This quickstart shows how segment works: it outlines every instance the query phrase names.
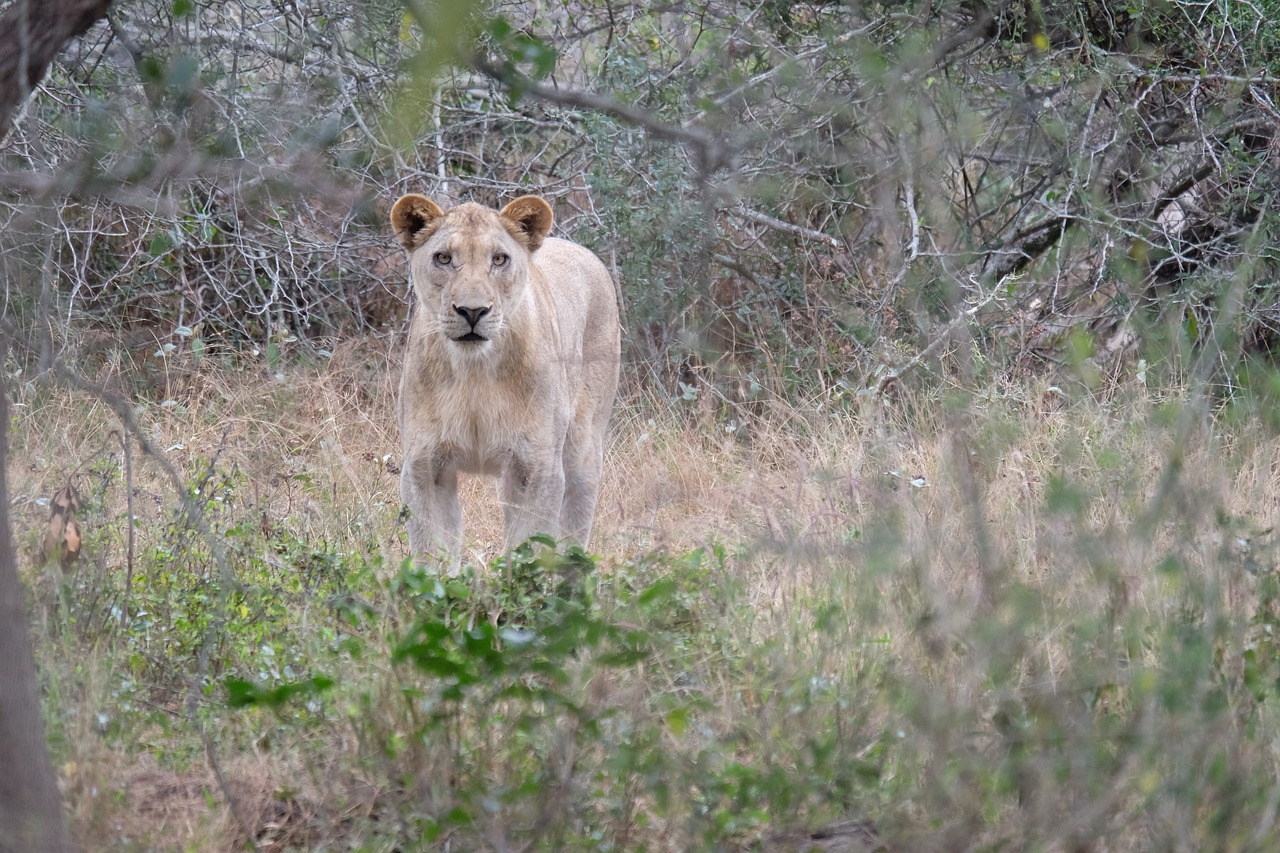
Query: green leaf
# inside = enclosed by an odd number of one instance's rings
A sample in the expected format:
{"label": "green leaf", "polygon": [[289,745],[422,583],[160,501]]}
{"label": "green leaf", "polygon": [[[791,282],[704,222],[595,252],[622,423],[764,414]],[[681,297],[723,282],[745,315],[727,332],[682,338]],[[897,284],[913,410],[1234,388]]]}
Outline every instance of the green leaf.
{"label": "green leaf", "polygon": [[174,245],[173,240],[167,232],[157,232],[153,236],[148,249],[149,253],[152,257],[159,257],[171,251]]}
{"label": "green leaf", "polygon": [[1087,510],[1088,502],[1087,496],[1060,474],[1052,474],[1048,479],[1045,497],[1045,505],[1049,512],[1080,516]]}
{"label": "green leaf", "polygon": [[684,707],[680,707],[672,710],[667,714],[666,719],[667,724],[673,734],[677,736],[683,735],[688,726],[688,709]]}
{"label": "green leaf", "polygon": [[502,42],[509,38],[515,30],[512,26],[503,16],[495,16],[488,21],[487,27],[488,33],[495,41]]}
{"label": "green leaf", "polygon": [[333,680],[325,676],[315,676],[302,681],[281,683],[273,687],[235,678],[227,678],[224,684],[228,699],[228,705],[233,708],[240,708],[256,705],[276,709],[300,695],[315,695],[330,689],[334,684]]}
{"label": "green leaf", "polygon": [[627,667],[632,666],[650,657],[649,651],[645,649],[633,648],[626,648],[619,650],[602,654],[597,659],[597,663],[603,666],[614,667]]}
{"label": "green leaf", "polygon": [[471,588],[465,583],[461,581],[450,579],[443,584],[443,593],[436,598],[447,596],[450,599],[456,601],[465,601],[471,598]]}
{"label": "green leaf", "polygon": [[638,601],[640,605],[646,606],[659,602],[667,601],[674,597],[678,589],[678,582],[674,579],[669,577],[660,579],[643,590],[639,596]]}
{"label": "green leaf", "polygon": [[506,64],[513,73],[518,65],[526,65],[531,66],[530,76],[536,79],[544,79],[554,71],[559,57],[558,51],[553,47],[541,39],[528,33],[516,30],[511,23],[501,16],[490,18],[487,24],[487,33],[495,48],[506,57]]}
{"label": "green leaf", "polygon": [[142,82],[144,83],[154,83],[162,81],[165,75],[165,67],[163,62],[157,57],[153,55],[147,55],[137,62],[137,69]]}
{"label": "green leaf", "polygon": [[176,92],[189,92],[196,88],[199,75],[199,62],[196,57],[186,54],[182,54],[173,58],[165,75],[165,83],[172,90]]}

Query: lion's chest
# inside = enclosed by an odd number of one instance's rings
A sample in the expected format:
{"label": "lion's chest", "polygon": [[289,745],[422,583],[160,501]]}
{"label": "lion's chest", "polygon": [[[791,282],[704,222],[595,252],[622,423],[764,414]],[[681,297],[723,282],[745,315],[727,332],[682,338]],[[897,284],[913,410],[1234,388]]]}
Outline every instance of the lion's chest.
{"label": "lion's chest", "polygon": [[484,394],[482,390],[459,386],[450,389],[439,397],[442,405],[437,420],[438,444],[448,449],[456,462],[458,469],[475,473],[496,474],[525,443],[527,408],[508,397],[497,399]]}
{"label": "lion's chest", "polygon": [[491,376],[482,381],[477,377],[460,377],[453,379],[419,384],[414,393],[402,397],[402,418],[408,442],[436,456],[444,455],[456,470],[469,473],[497,475],[515,458],[522,458],[537,452],[537,437],[554,431],[554,425],[543,422],[548,408],[534,405],[531,389],[515,383],[495,381]]}

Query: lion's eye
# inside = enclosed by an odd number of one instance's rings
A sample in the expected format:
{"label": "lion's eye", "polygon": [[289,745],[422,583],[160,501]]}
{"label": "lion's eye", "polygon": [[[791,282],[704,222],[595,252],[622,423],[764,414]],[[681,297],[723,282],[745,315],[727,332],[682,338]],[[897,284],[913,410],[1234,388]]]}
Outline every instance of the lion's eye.
{"label": "lion's eye", "polygon": [[451,264],[452,260],[452,256],[449,252],[439,251],[434,254],[433,259],[436,264],[442,266],[447,266]]}
{"label": "lion's eye", "polygon": [[509,256],[504,253],[494,253],[492,260],[493,267],[502,267],[506,265],[509,260]]}

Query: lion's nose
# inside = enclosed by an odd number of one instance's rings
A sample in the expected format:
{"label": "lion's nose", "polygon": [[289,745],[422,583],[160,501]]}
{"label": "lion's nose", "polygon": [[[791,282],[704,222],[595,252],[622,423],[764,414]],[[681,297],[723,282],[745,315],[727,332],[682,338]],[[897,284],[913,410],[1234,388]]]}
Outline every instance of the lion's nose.
{"label": "lion's nose", "polygon": [[476,308],[459,306],[454,305],[454,310],[465,319],[473,329],[480,321],[483,317],[489,313],[491,309],[488,307],[480,307]]}

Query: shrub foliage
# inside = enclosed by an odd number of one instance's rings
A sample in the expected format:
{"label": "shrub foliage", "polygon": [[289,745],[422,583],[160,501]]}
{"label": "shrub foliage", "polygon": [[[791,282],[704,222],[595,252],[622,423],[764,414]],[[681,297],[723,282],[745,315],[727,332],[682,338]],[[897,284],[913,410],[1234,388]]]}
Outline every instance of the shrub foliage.
{"label": "shrub foliage", "polygon": [[967,338],[987,362],[1007,371],[1058,362],[1079,351],[1109,371],[1139,350],[1157,360],[1191,346],[1268,352],[1275,335],[1275,16],[1270,4],[1132,3],[1120,10],[1089,0],[1043,3],[606,3],[471,4],[450,0],[280,3],[131,0],[75,45],[29,104],[3,151],[4,224],[11,274],[30,284],[8,295],[15,307],[36,302],[43,282],[58,315],[130,330],[137,345],[234,346],[397,327],[407,307],[404,271],[384,225],[386,203],[402,190],[494,203],[517,192],[538,191],[555,200],[561,229],[602,252],[617,272],[629,318],[629,353],[665,391],[696,382],[732,404],[761,392],[862,387],[939,339]]}

